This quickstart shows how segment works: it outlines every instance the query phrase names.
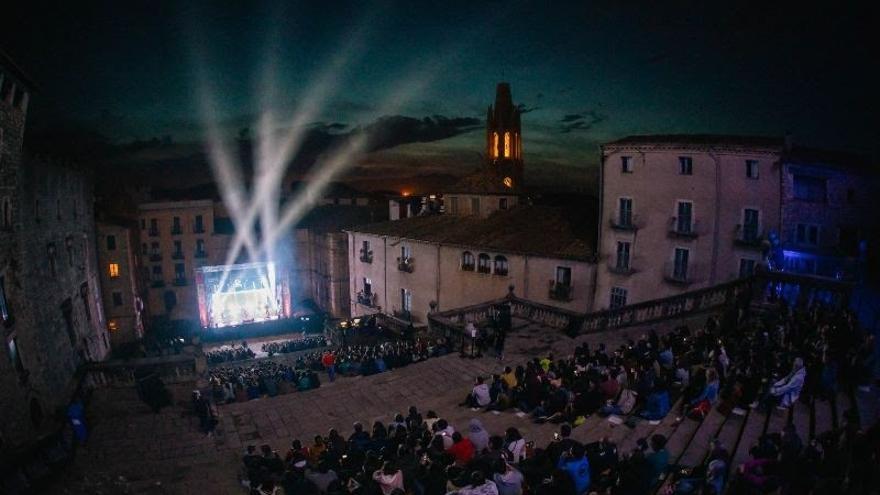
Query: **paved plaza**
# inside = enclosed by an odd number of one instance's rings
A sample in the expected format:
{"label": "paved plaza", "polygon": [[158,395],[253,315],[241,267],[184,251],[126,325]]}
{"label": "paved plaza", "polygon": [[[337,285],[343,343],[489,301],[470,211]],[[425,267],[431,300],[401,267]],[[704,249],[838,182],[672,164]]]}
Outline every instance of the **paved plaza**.
{"label": "paved plaza", "polygon": [[[309,444],[315,434],[326,434],[329,428],[336,428],[347,437],[353,422],[360,421],[369,427],[376,419],[388,423],[396,412],[404,412],[413,404],[422,411],[434,410],[458,429],[465,429],[470,417],[479,417],[491,433],[502,433],[509,425],[519,428],[526,438],[543,445],[550,441],[556,425],[536,425],[528,418],[512,412],[493,413],[475,412],[458,405],[470,389],[475,376],[499,372],[506,365],[515,366],[532,357],[552,352],[557,356],[568,356],[580,342],[600,343],[615,346],[630,336],[636,338],[641,331],[637,329],[597,334],[571,339],[557,331],[519,320],[508,340],[508,351],[503,362],[488,356],[477,359],[462,359],[455,353],[370,377],[341,378],[330,384],[322,374],[322,386],[318,389],[220,406],[221,419],[216,436],[208,437],[199,432],[198,421],[189,406],[189,394],[193,386],[181,385],[173,387],[175,404],[154,415],[137,397],[134,389],[97,389],[89,406],[91,437],[87,445],[78,451],[75,462],[51,493],[90,494],[131,493],[199,493],[238,494],[246,492],[237,484],[241,455],[247,445],[269,444],[283,455],[294,438]],[[575,430],[576,437],[589,439],[588,424]]]}

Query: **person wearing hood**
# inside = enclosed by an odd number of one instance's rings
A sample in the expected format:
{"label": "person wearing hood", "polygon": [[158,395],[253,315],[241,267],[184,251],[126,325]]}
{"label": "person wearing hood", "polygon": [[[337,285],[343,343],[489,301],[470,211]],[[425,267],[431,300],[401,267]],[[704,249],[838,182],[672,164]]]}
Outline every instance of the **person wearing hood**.
{"label": "person wearing hood", "polygon": [[469,430],[468,437],[473,445],[476,452],[480,453],[488,447],[489,441],[489,435],[483,426],[480,420],[476,418],[472,418],[469,423]]}
{"label": "person wearing hood", "polygon": [[784,378],[774,383],[770,390],[770,394],[774,399],[778,400],[781,407],[787,408],[792,406],[798,399],[806,377],[806,370],[802,359],[799,357],[794,360],[792,371]]}

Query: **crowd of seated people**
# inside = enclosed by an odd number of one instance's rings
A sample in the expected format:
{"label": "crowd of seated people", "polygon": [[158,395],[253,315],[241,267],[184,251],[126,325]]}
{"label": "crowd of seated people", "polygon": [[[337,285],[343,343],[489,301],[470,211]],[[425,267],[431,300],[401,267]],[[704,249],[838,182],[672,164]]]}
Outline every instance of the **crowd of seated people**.
{"label": "crowd of seated people", "polygon": [[406,366],[449,351],[442,340],[429,345],[424,339],[390,341],[368,346],[343,346],[328,350],[302,353],[291,365],[270,360],[257,360],[246,365],[215,367],[208,372],[210,395],[215,403],[241,402],[267,396],[274,396],[291,392],[309,390],[320,386],[319,374],[326,369],[326,353],[332,353],[335,367],[334,373],[344,376],[367,376]]}
{"label": "crowd of seated people", "polygon": [[285,354],[318,348],[326,346],[329,342],[322,336],[317,337],[304,337],[299,339],[282,341],[269,342],[262,344],[262,351],[266,353],[270,357],[276,354]]}
{"label": "crowd of seated people", "polygon": [[232,346],[224,346],[214,350],[205,353],[206,359],[208,364],[215,364],[253,359],[256,355],[253,350],[250,349],[246,341],[242,341],[240,346],[230,345]]}
{"label": "crowd of seated people", "polygon": [[[715,406],[723,414],[744,414],[748,408],[764,411],[789,408],[801,397],[833,397],[841,386],[856,386],[872,379],[874,348],[872,337],[859,331],[852,314],[815,305],[805,305],[795,309],[778,300],[776,305],[759,312],[744,304],[730,308],[718,317],[709,317],[705,326],[695,331],[681,327],[661,337],[652,332],[609,351],[603,344],[592,350],[587,344],[577,347],[572,358],[556,359],[552,355],[534,359],[514,368],[508,367],[489,379],[478,377],[462,405],[489,410],[517,409],[530,413],[535,422],[582,424],[591,415],[617,415],[630,426],[639,421],[658,422],[671,412],[679,422],[688,417],[701,422]],[[708,493],[725,485],[729,459],[710,458],[697,481],[689,479],[680,484]],[[756,470],[763,472],[776,462],[761,458],[760,462],[748,464],[746,474]],[[776,481],[786,486],[795,483],[794,477]],[[618,487],[621,480],[619,475],[610,477]],[[680,399],[680,407],[672,411],[675,399]],[[652,486],[659,480],[659,475],[648,480]]]}

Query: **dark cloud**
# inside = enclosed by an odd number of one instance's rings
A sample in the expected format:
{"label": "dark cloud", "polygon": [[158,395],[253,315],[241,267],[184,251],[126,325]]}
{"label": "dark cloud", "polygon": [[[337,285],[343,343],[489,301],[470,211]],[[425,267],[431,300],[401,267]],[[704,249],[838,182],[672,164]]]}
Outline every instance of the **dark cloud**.
{"label": "dark cloud", "polygon": [[542,108],[538,106],[531,107],[527,107],[524,103],[523,105],[522,103],[517,105],[517,108],[521,114],[524,114],[532,112],[536,110],[540,110]]}
{"label": "dark cloud", "polygon": [[404,144],[420,142],[428,142],[446,139],[481,128],[481,122],[478,118],[466,117],[448,117],[437,115],[420,119],[397,115],[399,116],[385,116],[372,123],[361,128],[357,131],[369,133],[370,139],[370,151],[390,148]]}
{"label": "dark cloud", "polygon": [[608,119],[608,116],[593,109],[574,114],[566,114],[560,121],[560,133],[569,133],[573,131],[584,131],[589,130]]}

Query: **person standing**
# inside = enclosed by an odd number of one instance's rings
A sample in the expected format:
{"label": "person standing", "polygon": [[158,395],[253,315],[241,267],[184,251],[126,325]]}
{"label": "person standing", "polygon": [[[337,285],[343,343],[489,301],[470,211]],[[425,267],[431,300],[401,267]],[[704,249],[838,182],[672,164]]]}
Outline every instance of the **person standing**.
{"label": "person standing", "polygon": [[324,353],[321,360],[323,365],[327,371],[330,383],[335,380],[335,357],[331,351],[327,350]]}
{"label": "person standing", "polygon": [[499,361],[503,360],[505,340],[506,340],[506,329],[501,325],[497,325],[495,333],[495,349],[496,355]]}
{"label": "person standing", "polygon": [[[477,336],[478,332],[476,327],[472,321],[468,321],[465,328],[465,332],[470,341],[470,353],[469,357],[475,357],[475,353],[477,342]],[[464,349],[464,345],[462,345],[462,356],[466,355],[465,354]]]}

